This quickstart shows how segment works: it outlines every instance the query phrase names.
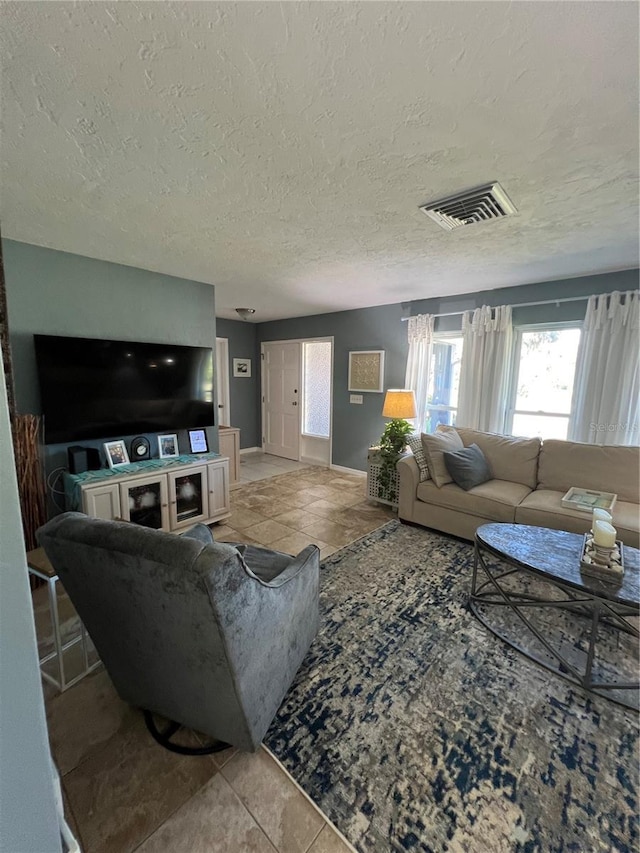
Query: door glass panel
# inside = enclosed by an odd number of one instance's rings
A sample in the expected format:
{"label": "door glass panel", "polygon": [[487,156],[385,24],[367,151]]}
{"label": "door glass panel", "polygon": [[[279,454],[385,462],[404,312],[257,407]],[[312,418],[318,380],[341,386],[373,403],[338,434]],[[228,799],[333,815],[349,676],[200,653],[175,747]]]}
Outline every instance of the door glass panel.
{"label": "door glass panel", "polygon": [[144,526],[156,529],[162,529],[161,492],[161,483],[159,481],[154,483],[128,487],[127,491],[129,506],[129,518],[131,522]]}
{"label": "door glass panel", "polygon": [[203,507],[203,477],[202,473],[194,473],[183,477],[179,477],[175,479],[176,501],[176,508],[177,522],[180,523],[192,518],[199,517],[204,514]]}
{"label": "door glass panel", "polygon": [[304,359],[304,368],[303,434],[324,437],[330,436],[331,386],[331,341],[305,343],[303,349]]}

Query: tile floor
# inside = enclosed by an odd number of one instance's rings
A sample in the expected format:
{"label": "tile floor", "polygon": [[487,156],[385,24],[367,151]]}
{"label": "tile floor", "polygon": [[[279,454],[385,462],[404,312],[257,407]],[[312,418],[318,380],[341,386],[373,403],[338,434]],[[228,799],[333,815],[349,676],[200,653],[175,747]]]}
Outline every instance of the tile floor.
{"label": "tile floor", "polygon": [[307,464],[296,461],[270,455],[260,452],[244,453],[240,456],[241,463],[240,468],[240,485],[278,475],[287,472],[309,468]]}
{"label": "tile floor", "polygon": [[[61,695],[45,686],[45,701],[53,756],[61,774],[67,819],[84,853],[282,853],[343,853],[352,850],[265,747],[255,754],[241,754],[232,749],[211,756],[185,757],[166,751],[150,738],[141,715],[119,699],[105,671],[100,669]],[[388,508],[365,501],[365,477],[306,466],[258,454],[241,462],[245,479],[231,495],[233,513],[226,523],[213,526],[217,540],[253,542],[293,553],[314,541],[325,556],[385,523],[393,514]],[[198,743],[198,733],[184,733],[185,742]]]}
{"label": "tile floor", "polygon": [[[365,494],[366,476],[310,466],[262,454],[242,456],[240,487],[231,492],[232,515],[226,522],[214,526],[214,537],[221,541],[242,541],[296,554],[309,543],[318,544],[323,558],[381,525],[394,515],[388,507],[368,502]],[[274,476],[263,473],[274,469],[281,471]]]}

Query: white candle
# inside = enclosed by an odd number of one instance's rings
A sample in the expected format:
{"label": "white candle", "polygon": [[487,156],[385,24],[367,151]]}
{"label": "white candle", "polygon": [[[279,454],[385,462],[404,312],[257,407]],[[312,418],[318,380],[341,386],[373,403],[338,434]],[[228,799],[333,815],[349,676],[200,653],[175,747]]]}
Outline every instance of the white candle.
{"label": "white candle", "polygon": [[603,547],[614,547],[615,545],[617,532],[613,526],[607,522],[603,521],[594,521],[594,541],[596,545]]}
{"label": "white candle", "polygon": [[594,525],[596,521],[603,521],[612,524],[612,517],[610,513],[603,509],[599,508],[594,508],[592,518],[592,522]]}

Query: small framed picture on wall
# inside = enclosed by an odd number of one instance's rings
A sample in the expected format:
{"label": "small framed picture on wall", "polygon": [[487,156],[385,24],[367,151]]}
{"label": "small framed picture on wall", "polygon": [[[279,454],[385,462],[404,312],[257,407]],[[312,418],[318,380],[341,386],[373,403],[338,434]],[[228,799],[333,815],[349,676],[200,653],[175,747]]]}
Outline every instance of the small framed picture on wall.
{"label": "small framed picture on wall", "polygon": [[189,430],[189,440],[191,453],[205,453],[209,451],[206,431],[203,429],[199,429],[195,430]]}
{"label": "small framed picture on wall", "polygon": [[158,435],[159,458],[169,458],[179,456],[178,447],[178,440],[177,435]]}
{"label": "small framed picture on wall", "polygon": [[245,358],[233,358],[233,374],[234,378],[251,378],[251,359]]}

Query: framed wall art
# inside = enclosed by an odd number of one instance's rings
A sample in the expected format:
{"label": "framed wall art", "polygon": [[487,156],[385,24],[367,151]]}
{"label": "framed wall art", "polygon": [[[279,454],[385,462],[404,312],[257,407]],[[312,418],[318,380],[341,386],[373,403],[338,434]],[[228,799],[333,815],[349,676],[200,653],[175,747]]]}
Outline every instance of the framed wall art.
{"label": "framed wall art", "polygon": [[233,358],[233,373],[234,377],[243,376],[247,378],[251,376],[251,358]]}
{"label": "framed wall art", "polygon": [[251,378],[251,359],[245,358],[233,358],[233,374],[234,378],[242,377],[247,378]]}
{"label": "framed wall art", "polygon": [[374,350],[370,351],[349,351],[348,390],[356,392],[369,392],[382,393],[384,381],[384,350]]}

